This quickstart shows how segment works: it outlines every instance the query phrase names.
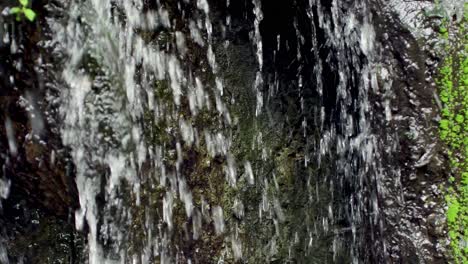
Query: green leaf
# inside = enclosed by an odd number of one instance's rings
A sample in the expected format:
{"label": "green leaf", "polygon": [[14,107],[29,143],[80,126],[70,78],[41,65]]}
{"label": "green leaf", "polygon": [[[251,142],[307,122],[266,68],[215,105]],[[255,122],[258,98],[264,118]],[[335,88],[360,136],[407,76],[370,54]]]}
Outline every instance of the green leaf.
{"label": "green leaf", "polygon": [[27,0],[19,0],[20,4],[23,6],[27,6],[29,1]]}
{"label": "green leaf", "polygon": [[17,14],[21,12],[21,8],[19,7],[14,7],[10,9],[10,14]]}
{"label": "green leaf", "polygon": [[36,14],[33,10],[26,8],[25,8],[23,12],[24,12],[26,18],[31,21],[31,22],[35,20],[36,16]]}

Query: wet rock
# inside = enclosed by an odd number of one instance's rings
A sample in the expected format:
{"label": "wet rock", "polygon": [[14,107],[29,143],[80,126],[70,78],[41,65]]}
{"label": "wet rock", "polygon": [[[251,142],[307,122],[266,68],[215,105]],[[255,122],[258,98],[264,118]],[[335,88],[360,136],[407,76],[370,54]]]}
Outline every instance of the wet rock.
{"label": "wet rock", "polygon": [[429,225],[429,229],[428,230],[431,236],[440,237],[444,235],[445,235],[446,229],[446,223],[445,216],[444,214],[436,213],[432,213],[427,217],[427,221]]}
{"label": "wet rock", "polygon": [[[7,120],[11,120],[11,130],[14,138],[8,136],[4,128],[0,133],[3,148],[1,150],[9,156],[4,168],[5,176],[12,180],[12,192],[26,194],[31,203],[41,205],[51,213],[64,217],[68,217],[69,211],[77,206],[77,193],[72,174],[72,164],[69,163],[66,151],[61,144],[60,137],[57,133],[56,120],[57,116],[48,113],[48,103],[45,98],[48,91],[42,90],[43,82],[35,69],[36,61],[40,56],[43,62],[51,62],[56,58],[44,56],[50,52],[38,45],[38,40],[42,38],[41,33],[47,32],[47,28],[42,28],[38,25],[23,23],[14,24],[12,18],[7,17],[3,28],[7,30],[8,35],[2,36],[2,44],[6,40],[10,43],[15,42],[23,48],[17,53],[9,49],[9,45],[4,47],[0,58],[3,66],[0,77],[0,81],[4,83],[0,100],[1,109],[0,122],[3,128]],[[18,149],[17,155],[12,155],[11,150],[7,146],[13,141]],[[35,7],[36,11],[46,13],[39,1]],[[18,69],[13,66],[20,62],[24,67]],[[39,24],[46,18],[42,15],[38,20]]]}
{"label": "wet rock", "polygon": [[[1,16],[0,59],[0,162],[2,167],[0,178],[7,179],[11,184],[8,197],[0,201],[0,240],[6,240],[5,251],[12,263],[56,263],[60,261],[70,263],[78,263],[77,252],[74,239],[82,236],[74,231],[74,220],[69,218],[74,209],[78,206],[77,193],[73,177],[73,166],[68,160],[67,152],[61,144],[56,125],[56,116],[50,110],[46,94],[50,92],[43,89],[43,78],[49,77],[37,73],[37,61],[39,56],[43,62],[52,62],[54,59],[46,49],[39,46],[38,41],[43,38],[48,29],[44,26],[46,12],[42,8],[46,1],[34,1],[34,10],[41,14],[36,23],[18,23],[10,16]],[[0,10],[17,5],[18,1],[1,1]],[[14,44],[18,49],[9,48]]]}
{"label": "wet rock", "polygon": [[[395,165],[401,173],[400,184],[390,183],[385,188],[391,193],[400,192],[403,198],[400,203],[383,206],[388,231],[386,237],[391,240],[392,249],[391,258],[392,262],[415,263],[427,262],[434,263],[444,263],[446,257],[441,252],[441,243],[446,240],[445,236],[446,228],[443,221],[443,211],[444,200],[441,189],[448,180],[448,161],[443,153],[442,144],[438,139],[438,123],[436,119],[439,108],[433,99],[436,92],[436,87],[432,78],[438,60],[434,52],[428,45],[429,41],[424,38],[427,26],[425,18],[417,15],[424,6],[428,7],[432,5],[429,1],[425,2],[412,1],[408,2],[393,1],[386,6],[395,12],[388,13],[381,24],[383,44],[388,44],[384,61],[392,62],[393,76],[392,91],[395,95],[391,103],[394,107],[393,114],[402,117],[393,119],[393,129],[399,135],[398,139],[399,145],[395,153],[398,157]],[[391,133],[392,128],[386,130]]]}

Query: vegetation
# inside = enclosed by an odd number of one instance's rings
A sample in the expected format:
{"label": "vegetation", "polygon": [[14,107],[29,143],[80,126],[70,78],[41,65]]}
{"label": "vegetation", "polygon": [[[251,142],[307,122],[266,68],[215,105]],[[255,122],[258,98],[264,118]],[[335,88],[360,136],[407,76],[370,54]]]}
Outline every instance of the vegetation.
{"label": "vegetation", "polygon": [[[442,118],[440,122],[440,137],[446,143],[449,150],[448,153],[453,173],[449,180],[450,184],[446,196],[446,201],[448,206],[447,213],[447,221],[451,248],[455,263],[468,263],[468,37],[467,33],[468,17],[468,2],[465,6],[464,18],[453,35],[450,37],[448,23],[446,20],[439,30],[442,38],[451,41],[447,41],[446,50],[448,55],[442,65],[439,78],[437,82],[440,90],[440,98],[443,104],[442,114]],[[460,39],[452,41],[451,37]]]}
{"label": "vegetation", "polygon": [[11,8],[10,10],[10,14],[15,15],[16,15],[16,20],[20,22],[23,16],[28,20],[32,22],[35,20],[36,16],[36,14],[32,9],[28,8],[29,2],[29,0],[19,0],[19,6]]}

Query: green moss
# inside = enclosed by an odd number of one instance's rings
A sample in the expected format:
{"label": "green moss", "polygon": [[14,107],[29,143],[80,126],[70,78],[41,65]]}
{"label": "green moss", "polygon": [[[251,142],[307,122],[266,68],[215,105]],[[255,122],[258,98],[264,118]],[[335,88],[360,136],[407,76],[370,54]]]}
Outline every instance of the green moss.
{"label": "green moss", "polygon": [[20,220],[12,226],[11,224],[5,224],[11,231],[14,235],[8,244],[8,251],[10,259],[10,263],[23,263],[22,259],[27,259],[28,263],[59,264],[66,263],[70,263],[70,257],[75,258],[76,263],[84,263],[83,251],[84,241],[82,235],[73,230],[73,226],[66,222],[53,216],[44,214],[39,211],[28,208],[28,213],[32,219],[24,220]]}
{"label": "green moss", "polygon": [[[440,92],[440,98],[444,105],[442,112],[442,118],[439,124],[440,134],[441,139],[447,144],[448,149],[447,153],[453,170],[453,174],[449,179],[449,187],[446,194],[447,212],[448,235],[453,256],[455,263],[468,263],[468,248],[467,244],[468,238],[468,88],[468,41],[465,28],[468,21],[468,4],[465,4],[465,15],[464,19],[458,27],[458,34],[454,34],[454,39],[449,41],[445,48],[447,56],[439,72],[440,75],[437,82]],[[442,26],[439,30],[441,38],[445,39],[449,38],[448,34],[449,28],[454,28],[454,26],[449,27],[448,22],[444,21]]]}

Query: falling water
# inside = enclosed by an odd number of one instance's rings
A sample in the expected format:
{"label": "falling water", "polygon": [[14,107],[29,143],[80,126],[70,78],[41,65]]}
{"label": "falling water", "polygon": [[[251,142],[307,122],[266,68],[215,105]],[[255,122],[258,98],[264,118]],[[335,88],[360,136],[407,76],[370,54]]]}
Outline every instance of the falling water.
{"label": "falling water", "polygon": [[[368,258],[362,255],[362,245],[366,245],[367,234],[363,234],[363,228],[371,228],[371,241],[376,244],[371,248],[373,252],[383,242],[379,236],[383,228],[379,216],[378,196],[379,192],[379,184],[382,172],[380,167],[377,146],[377,137],[371,132],[372,108],[369,101],[369,95],[373,90],[378,89],[375,67],[375,34],[371,22],[372,17],[365,1],[355,1],[352,6],[343,9],[339,1],[334,1],[331,5],[331,12],[329,16],[319,14],[319,26],[324,30],[332,50],[335,52],[337,81],[336,92],[336,105],[334,117],[323,115],[323,122],[330,118],[336,118],[335,124],[322,130],[319,146],[319,161],[323,160],[327,157],[335,160],[336,171],[329,178],[329,186],[333,200],[337,195],[339,200],[347,202],[336,206],[331,203],[328,207],[337,209],[330,211],[324,222],[331,224],[338,219],[345,219],[346,225],[342,231],[336,230],[337,235],[333,242],[334,246],[349,247],[353,264]],[[351,232],[352,237],[351,241],[340,239],[341,232]],[[317,2],[317,10],[323,10],[321,4]],[[354,88],[357,95],[352,95]],[[318,70],[319,78],[322,73]]]}
{"label": "falling water", "polygon": [[[96,1],[72,2],[69,8],[70,17],[66,27],[56,29],[56,40],[68,61],[62,74],[66,87],[61,97],[63,102],[61,108],[64,120],[62,135],[65,145],[70,146],[76,167],[76,180],[79,192],[81,208],[76,212],[76,224],[78,229],[89,228],[89,263],[111,263],[115,261],[135,261],[145,263],[157,257],[163,263],[172,263],[182,259],[172,238],[177,219],[174,219],[176,200],[183,202],[187,224],[193,222],[193,238],[198,239],[201,226],[201,217],[211,218],[218,236],[225,232],[222,207],[210,204],[211,213],[204,208],[194,205],[192,191],[188,185],[186,172],[182,167],[191,149],[204,149],[207,164],[220,155],[226,158],[224,169],[227,183],[235,187],[238,176],[236,162],[230,151],[231,139],[228,135],[232,120],[223,100],[223,81],[217,74],[218,68],[213,48],[210,8],[205,0],[201,0],[196,3],[198,17],[181,21],[190,27],[191,45],[195,44],[202,48],[206,47],[206,60],[209,64],[193,70],[185,61],[190,56],[187,52],[186,35],[176,30],[178,21],[173,19],[162,4],[150,10],[144,10],[143,1]],[[219,127],[218,131],[194,123],[203,121],[205,114]],[[215,78],[214,87],[203,83],[202,78],[209,70]],[[157,31],[156,43],[149,42],[144,36],[152,31]],[[131,230],[136,221],[141,221],[141,230]],[[141,235],[142,241],[132,241],[132,236]],[[134,248],[133,242],[141,244],[140,248]]]}
{"label": "falling water", "polygon": [[[237,261],[248,263],[350,263],[385,262],[388,243],[385,237],[381,199],[387,195],[383,180],[390,178],[399,186],[399,172],[384,166],[384,154],[395,150],[374,128],[387,124],[391,118],[389,93],[391,67],[380,63],[381,47],[377,40],[372,3],[366,0],[343,1],[299,0],[288,3],[258,0],[218,3],[213,1],[74,0],[55,7],[48,6],[49,11],[68,15],[47,18],[52,35],[48,40],[41,43],[61,65],[51,85],[59,92],[58,98],[48,99],[59,104],[61,140],[71,154],[80,207],[74,212],[73,221],[77,229],[87,236],[85,263],[233,263]],[[10,154],[14,157],[18,151],[11,122],[6,118],[5,126]],[[10,181],[0,177],[0,202],[8,197]],[[0,235],[0,263],[7,262],[7,255]],[[374,114],[384,108],[385,120]]]}
{"label": "falling water", "polygon": [[[262,176],[257,182],[250,160],[241,160],[232,152],[233,136],[237,121],[233,121],[224,94],[224,82],[216,57],[210,6],[206,0],[198,0],[195,5],[180,1],[177,8],[184,13],[184,6],[195,8],[192,14],[184,14],[183,18],[173,17],[177,12],[160,3],[147,9],[142,1],[89,1],[70,2],[66,26],[55,25],[55,42],[60,48],[58,52],[68,61],[62,73],[63,81],[61,111],[63,117],[62,136],[64,144],[70,147],[76,168],[76,180],[79,192],[80,208],[76,213],[76,228],[88,231],[89,263],[147,262],[158,257],[162,263],[192,261],[174,236],[183,225],[194,240],[202,236],[202,221],[212,222],[216,236],[230,233],[232,255],[238,260],[244,256],[238,225],[226,226],[223,204],[210,204],[203,195],[196,195],[201,204],[195,202],[193,186],[184,167],[194,148],[210,165],[220,156],[226,184],[233,190],[237,189],[240,173],[237,164],[245,163],[243,170],[248,184],[255,184],[262,193],[257,217],[267,225],[271,216],[277,230],[268,246],[271,255],[277,250],[278,228],[284,220],[279,198],[267,190],[276,186],[275,174]],[[318,63],[314,67],[314,81],[319,103],[313,108],[320,113],[320,137],[315,139],[304,131],[304,136],[309,143],[315,141],[303,161],[306,167],[316,165],[330,173],[313,177],[323,177],[310,192],[310,200],[319,199],[315,190],[322,183],[329,192],[330,198],[323,210],[322,218],[308,223],[310,232],[306,238],[296,234],[296,239],[310,239],[309,248],[324,234],[333,233],[333,254],[347,247],[354,263],[364,260],[362,246],[366,238],[361,229],[371,228],[372,238],[379,248],[381,227],[377,198],[379,179],[382,173],[379,164],[376,138],[370,129],[372,110],[368,97],[376,85],[374,34],[369,10],[365,1],[356,1],[346,5],[334,0],[328,8],[319,1],[310,1],[307,13],[314,33],[307,37],[317,38],[316,31],[323,31],[330,54],[325,59],[319,56],[316,48],[309,53],[302,53],[298,44],[297,58],[312,56]],[[261,1],[253,0],[253,46],[256,51],[258,69],[253,86],[256,97],[256,116],[261,116],[265,98],[263,50],[261,27],[263,16]],[[188,49],[194,45],[193,49],[206,50],[206,55],[198,58],[206,63],[194,68]],[[272,155],[270,148],[263,146],[262,131],[257,130],[254,135],[265,162]],[[323,88],[327,81],[322,64],[329,64],[335,77],[335,87]],[[237,214],[242,215],[245,201],[232,197]],[[337,93],[334,105],[325,105],[324,93]],[[174,214],[179,201],[185,209],[185,218]],[[209,125],[199,121],[201,115],[208,115]],[[304,38],[300,29],[296,28],[298,43]],[[299,76],[298,85],[302,86],[302,79],[311,76]],[[304,119],[302,126],[307,131],[308,122]],[[345,226],[338,227],[337,221],[345,221]],[[309,156],[318,158],[310,165]],[[274,88],[275,82],[265,84]],[[351,232],[351,238],[342,234]],[[258,161],[256,167],[264,167]],[[302,111],[311,111],[302,106]],[[323,91],[333,88],[337,91]]]}

